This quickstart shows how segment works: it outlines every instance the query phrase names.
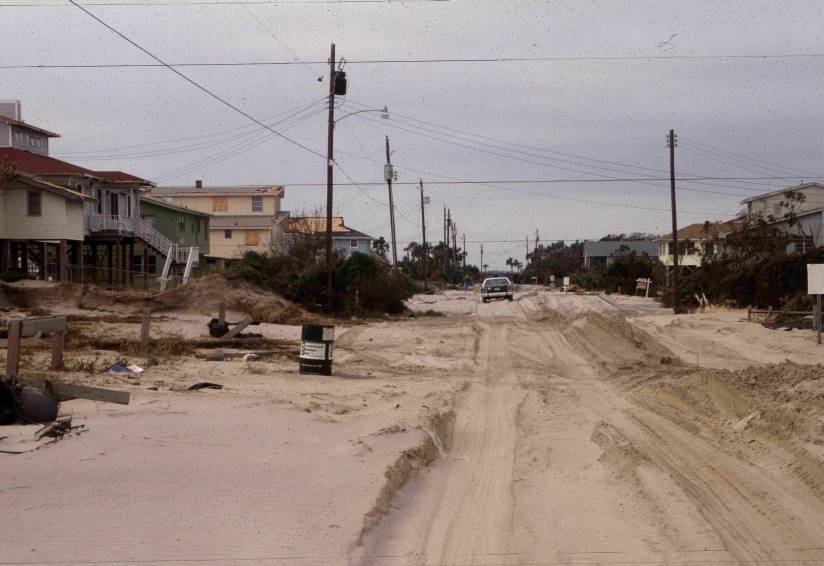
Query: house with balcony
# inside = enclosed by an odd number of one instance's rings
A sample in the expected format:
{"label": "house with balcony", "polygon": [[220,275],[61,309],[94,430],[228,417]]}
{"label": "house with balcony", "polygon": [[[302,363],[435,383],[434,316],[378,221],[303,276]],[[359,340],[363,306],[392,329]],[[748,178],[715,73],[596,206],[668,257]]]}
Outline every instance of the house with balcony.
{"label": "house with balcony", "polygon": [[744,200],[740,203],[746,207],[746,215],[750,222],[761,218],[777,229],[789,235],[791,239],[787,249],[788,253],[805,252],[809,249],[824,245],[824,184],[812,182],[765,193]]}
{"label": "house with balcony", "polygon": [[218,265],[242,257],[246,251],[266,251],[281,238],[285,231],[289,213],[282,211],[281,206],[285,191],[282,186],[223,186],[207,187],[199,180],[193,186],[153,187],[146,193],[149,198],[160,202],[210,215],[208,236],[210,255],[209,261]]}
{"label": "house with balcony", "polygon": [[[142,194],[153,185],[150,181],[119,171],[95,171],[57,159],[49,156],[48,139],[57,135],[22,121],[19,101],[0,102],[0,125],[6,125],[8,132],[0,126],[0,162],[16,175],[65,189],[63,194],[82,194],[82,214],[75,214],[75,206],[71,206],[71,223],[80,222],[83,237],[79,240],[66,238],[65,254],[61,254],[61,261],[66,264],[65,277],[72,281],[107,283],[111,285],[133,285],[136,276],[147,278],[146,267],[149,261],[143,261],[137,271],[134,259],[136,247],[143,246],[159,259],[163,266],[160,277],[163,283],[175,272],[179,272],[181,279],[187,282],[199,261],[199,250],[194,246],[183,246],[166,236],[141,217],[140,207]],[[17,262],[25,266],[41,262],[39,257],[31,257],[39,247],[26,245],[17,248],[26,251],[26,259]],[[24,142],[22,137],[14,132],[22,132],[32,140],[40,136],[41,143]],[[52,208],[43,208],[47,213],[45,222],[60,220],[50,216]],[[72,235],[78,230],[73,224]]]}
{"label": "house with balcony", "polygon": [[652,258],[657,258],[659,253],[659,245],[649,240],[622,240],[596,241],[588,240],[583,242],[583,263],[585,268],[601,267],[607,268],[615,261],[624,256],[634,253],[639,257],[646,256]]}

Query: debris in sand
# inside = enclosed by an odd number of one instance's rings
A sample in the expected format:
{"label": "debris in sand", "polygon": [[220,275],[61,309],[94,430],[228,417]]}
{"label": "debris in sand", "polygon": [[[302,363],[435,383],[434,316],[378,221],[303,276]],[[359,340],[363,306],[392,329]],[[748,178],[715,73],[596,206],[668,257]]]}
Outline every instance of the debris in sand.
{"label": "debris in sand", "polygon": [[65,417],[43,427],[35,432],[35,436],[38,440],[47,437],[59,439],[70,433],[74,433],[78,435],[88,430],[85,425],[72,426],[72,417]]}
{"label": "debris in sand", "polygon": [[746,417],[732,424],[731,428],[736,432],[740,433],[745,431],[751,421],[760,417],[760,411],[755,411]]}
{"label": "debris in sand", "polygon": [[115,375],[126,374],[137,374],[142,373],[145,371],[142,367],[135,364],[128,365],[122,361],[114,364],[104,370],[103,373]]}
{"label": "debris in sand", "polygon": [[186,389],[189,390],[213,389],[224,389],[223,385],[215,383],[209,382],[201,382],[192,385]]}
{"label": "debris in sand", "polygon": [[[253,333],[241,333],[248,325],[260,325],[259,321],[247,319],[234,323],[212,318],[207,325],[211,336],[223,340],[230,340],[234,338],[240,338],[244,339],[255,338],[262,338],[263,334]],[[233,325],[233,328],[228,328]]]}

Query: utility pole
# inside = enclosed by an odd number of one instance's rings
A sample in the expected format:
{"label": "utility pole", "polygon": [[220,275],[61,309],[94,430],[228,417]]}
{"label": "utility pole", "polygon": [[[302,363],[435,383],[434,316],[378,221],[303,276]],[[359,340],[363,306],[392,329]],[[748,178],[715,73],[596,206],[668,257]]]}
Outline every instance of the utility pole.
{"label": "utility pole", "polygon": [[442,272],[444,280],[446,279],[446,275],[447,271],[446,262],[448,245],[447,234],[447,213],[445,205],[443,211],[443,229],[442,262]]}
{"label": "utility pole", "polygon": [[422,179],[420,179],[421,214],[423,257],[423,268],[424,288],[425,292],[427,289],[428,267],[428,253],[426,237],[425,208],[425,200]]}
{"label": "utility pole", "polygon": [[326,247],[326,269],[327,273],[326,290],[327,308],[330,312],[333,306],[332,283],[333,268],[332,261],[332,229],[333,199],[334,129],[334,105],[336,76],[335,67],[335,44],[332,42],[329,62],[330,66],[328,112],[328,134],[327,157],[327,189]]}
{"label": "utility pole", "polygon": [[480,264],[481,273],[482,279],[485,272],[483,258],[484,249],[483,248],[483,243],[481,243],[480,248],[480,260],[481,266]]}
{"label": "utility pole", "polygon": [[529,238],[527,234],[525,237],[525,248],[526,254],[525,258],[528,266],[530,254],[529,249]]}
{"label": "utility pole", "polygon": [[397,269],[396,231],[395,226],[394,205],[392,183],[394,173],[391,163],[390,146],[388,134],[385,138],[386,155],[385,178],[387,183],[389,196],[390,220],[392,247],[393,268]]}
{"label": "utility pole", "polygon": [[462,252],[463,268],[464,276],[465,278],[467,273],[466,270],[466,239],[465,234],[462,234]]}
{"label": "utility pole", "polygon": [[668,136],[668,144],[670,152],[670,174],[671,196],[672,230],[672,249],[670,253],[673,259],[673,306],[674,314],[679,314],[680,310],[679,299],[679,277],[678,254],[677,220],[676,205],[675,178],[675,153],[676,137],[673,129],[671,129]]}
{"label": "utility pole", "polygon": [[447,271],[450,262],[452,221],[451,214],[451,210],[447,208],[446,234],[446,259]]}

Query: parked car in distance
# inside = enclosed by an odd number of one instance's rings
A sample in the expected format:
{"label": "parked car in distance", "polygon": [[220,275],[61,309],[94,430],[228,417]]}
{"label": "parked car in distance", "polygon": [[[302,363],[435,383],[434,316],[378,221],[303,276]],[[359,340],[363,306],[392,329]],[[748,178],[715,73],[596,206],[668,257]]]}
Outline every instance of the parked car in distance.
{"label": "parked car in distance", "polygon": [[494,298],[506,299],[510,301],[514,300],[514,290],[513,285],[507,277],[496,277],[483,280],[481,288],[481,296],[484,303],[488,302]]}

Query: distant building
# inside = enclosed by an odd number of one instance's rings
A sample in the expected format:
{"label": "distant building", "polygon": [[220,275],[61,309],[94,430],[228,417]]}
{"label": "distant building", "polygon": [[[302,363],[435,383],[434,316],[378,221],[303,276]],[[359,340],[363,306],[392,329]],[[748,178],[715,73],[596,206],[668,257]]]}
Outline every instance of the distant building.
{"label": "distant building", "polygon": [[166,187],[153,187],[147,196],[161,202],[211,215],[209,230],[209,247],[211,256],[223,260],[240,258],[247,251],[266,251],[284,232],[289,214],[280,209],[285,190],[282,186],[228,186],[205,187],[201,181],[197,181],[194,186]]}
{"label": "distant building", "polygon": [[583,249],[583,260],[585,269],[598,266],[607,267],[620,257],[628,255],[635,251],[636,256],[648,256],[651,258],[658,258],[659,246],[652,241],[644,240],[591,241],[589,240],[584,242]]}
{"label": "distant building", "polygon": [[[715,257],[723,253],[724,239],[730,234],[741,231],[745,223],[737,218],[729,221],[709,223],[711,222],[693,224],[680,229],[677,233],[679,243],[678,266],[689,267],[699,267],[705,257]],[[672,237],[664,237],[654,240],[659,247],[658,256],[659,260],[665,267],[673,266],[672,245]]]}
{"label": "distant building", "polygon": [[[201,259],[199,273],[203,272],[210,253],[209,241],[210,215],[196,211],[175,206],[144,197],[140,198],[140,212],[142,220],[180,247],[187,249],[193,247],[197,248]],[[133,259],[133,268],[137,271],[143,271],[143,263],[146,263],[146,272],[150,274],[159,274],[164,265],[158,265],[157,260],[153,255],[149,246],[142,244],[135,247]]]}
{"label": "distant building", "polygon": [[[344,223],[343,217],[333,217],[332,230],[332,246],[346,258],[357,252],[365,254],[370,253],[374,239],[368,235],[348,227]],[[290,219],[287,232],[293,234],[309,234],[322,237],[326,237],[326,217],[297,217]]]}
{"label": "distant building", "polygon": [[49,155],[49,139],[60,137],[59,134],[28,124],[22,120],[21,104],[19,100],[0,100],[0,148],[13,148],[42,155]]}

